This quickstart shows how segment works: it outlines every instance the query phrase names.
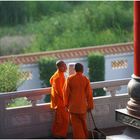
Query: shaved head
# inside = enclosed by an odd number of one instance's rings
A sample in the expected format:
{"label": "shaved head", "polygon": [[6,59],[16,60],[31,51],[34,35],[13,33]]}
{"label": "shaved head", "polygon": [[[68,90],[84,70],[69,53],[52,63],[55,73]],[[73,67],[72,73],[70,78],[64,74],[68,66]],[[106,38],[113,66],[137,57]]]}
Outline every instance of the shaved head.
{"label": "shaved head", "polygon": [[61,67],[64,63],[65,65],[65,62],[61,60],[59,60],[56,62],[56,66],[59,67]]}
{"label": "shaved head", "polygon": [[60,60],[59,59],[56,63],[57,69],[58,69],[62,72],[66,72],[67,68],[66,63],[64,61]]}
{"label": "shaved head", "polygon": [[75,66],[75,71],[78,72],[83,72],[83,68],[84,69],[82,64],[80,63],[76,63]]}

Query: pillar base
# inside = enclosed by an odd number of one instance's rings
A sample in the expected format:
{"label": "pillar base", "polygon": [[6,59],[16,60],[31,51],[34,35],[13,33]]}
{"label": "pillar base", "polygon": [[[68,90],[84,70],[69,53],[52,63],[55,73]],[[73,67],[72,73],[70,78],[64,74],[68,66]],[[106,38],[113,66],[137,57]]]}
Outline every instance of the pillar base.
{"label": "pillar base", "polygon": [[130,114],[135,115],[139,117],[140,117],[140,77],[138,77],[133,74],[132,77],[133,78],[129,81],[128,86],[128,93],[130,97],[130,99],[127,103],[127,109]]}
{"label": "pillar base", "polygon": [[116,115],[116,119],[117,121],[122,123],[128,126],[139,129],[140,132],[140,117],[130,114],[126,108],[122,109],[118,109],[115,111]]}
{"label": "pillar base", "polygon": [[127,109],[129,113],[136,116],[140,116],[140,101],[135,100],[134,101],[131,97],[127,104]]}
{"label": "pillar base", "polygon": [[130,99],[127,104],[127,109],[130,114],[135,115],[139,117],[140,117],[140,77],[138,77],[133,74],[132,77],[132,78],[128,84],[128,93],[130,97]]}

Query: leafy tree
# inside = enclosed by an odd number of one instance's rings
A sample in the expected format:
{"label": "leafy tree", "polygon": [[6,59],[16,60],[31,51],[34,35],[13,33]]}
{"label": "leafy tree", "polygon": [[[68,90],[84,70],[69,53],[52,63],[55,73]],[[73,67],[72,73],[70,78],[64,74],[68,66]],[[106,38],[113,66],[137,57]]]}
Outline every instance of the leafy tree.
{"label": "leafy tree", "polygon": [[[24,77],[23,76],[19,69],[19,67],[11,62],[6,62],[0,65],[0,93],[5,92],[11,92],[16,91],[19,86],[26,80],[22,78]],[[20,98],[13,99],[8,103],[7,107],[13,107],[27,105],[32,104],[24,97]]]}
{"label": "leafy tree", "polygon": [[53,13],[60,12],[66,12],[72,10],[72,9],[74,5],[71,3],[63,1],[58,2],[46,1],[0,1],[0,18],[4,20],[0,20],[0,24],[3,25],[10,25],[25,24],[23,23],[39,20],[43,17],[41,16],[49,15],[49,16],[53,14]]}
{"label": "leafy tree", "polygon": [[19,70],[19,67],[11,62],[6,62],[0,65],[0,92],[7,92],[16,91],[17,88],[23,81],[22,77],[21,79],[21,74]]}
{"label": "leafy tree", "polygon": [[[41,79],[43,83],[42,84],[43,88],[45,86],[50,87],[50,82],[49,82],[51,77],[56,70],[56,63],[57,59],[55,58],[42,58],[40,59],[38,64],[39,64],[40,75],[40,79]],[[46,95],[45,100],[45,102],[50,102],[50,95]]]}
{"label": "leafy tree", "polygon": [[[102,54],[98,53],[91,53],[88,57],[88,62],[89,74],[89,78],[91,82],[104,81],[104,75],[105,71],[104,64],[104,56]],[[96,96],[101,96],[105,95],[105,91],[104,93],[103,89],[96,89],[94,90],[93,91],[93,95]]]}
{"label": "leafy tree", "polygon": [[[20,14],[19,18],[24,16],[25,20],[21,23],[29,23],[24,26],[19,26],[12,28],[2,28],[0,31],[0,35],[11,35],[11,36],[16,34],[20,35],[22,34],[32,36],[32,42],[28,46],[23,49],[18,49],[17,53],[24,53],[45,51],[52,50],[56,50],[72,48],[78,48],[82,47],[116,43],[133,41],[133,2],[123,2],[117,1],[109,2],[105,1],[103,2],[99,1],[81,2],[76,2],[76,6],[74,6],[74,2],[66,2],[36,1],[25,1],[23,2],[19,2],[15,3],[15,6],[18,5],[17,7],[21,5],[24,7],[20,8],[19,7],[19,11],[21,8],[24,14]],[[0,11],[1,17],[5,14],[3,9],[9,6],[12,2],[7,1],[8,6],[2,1],[0,4],[0,10],[3,10],[2,15]],[[6,20],[2,17],[0,22],[0,23]],[[10,17],[5,19],[10,21]],[[67,10],[63,7],[66,6]],[[18,8],[12,11],[16,10],[18,11]],[[126,8],[127,4],[129,6]],[[21,11],[17,13],[22,13]],[[14,7],[14,3],[13,4],[13,8]],[[16,47],[11,48],[13,49]],[[20,47],[21,46],[15,46]]]}
{"label": "leafy tree", "polygon": [[53,58],[49,57],[51,58],[47,58],[43,57],[45,58],[41,58],[38,63],[39,64],[40,78],[43,82],[43,85],[41,86],[49,87],[50,86],[50,82],[49,81],[52,75],[56,70],[56,63],[57,59],[55,58]]}
{"label": "leafy tree", "polygon": [[103,44],[109,44],[130,41],[133,39],[132,31],[133,29],[133,11],[131,5],[127,11],[125,10],[123,4],[125,3],[117,2],[85,2],[85,3],[76,7],[72,12],[68,13],[56,14],[51,17],[45,18],[44,19],[37,28],[39,29],[40,27],[40,32],[36,34],[36,39],[32,45],[27,49],[27,53],[29,51],[34,52],[37,50],[43,51],[50,50],[55,50],[67,48],[73,48],[98,45]]}
{"label": "leafy tree", "polygon": [[25,11],[25,2],[13,1],[1,1],[0,4],[0,18],[4,20],[0,20],[0,24],[2,25],[6,24],[13,25],[24,22],[25,16],[26,18]]}

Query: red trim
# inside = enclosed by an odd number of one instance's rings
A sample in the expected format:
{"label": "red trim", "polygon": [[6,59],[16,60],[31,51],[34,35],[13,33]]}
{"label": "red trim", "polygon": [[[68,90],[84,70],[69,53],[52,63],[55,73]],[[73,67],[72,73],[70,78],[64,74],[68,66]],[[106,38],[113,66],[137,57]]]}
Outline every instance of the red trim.
{"label": "red trim", "polygon": [[54,51],[50,51],[34,53],[26,54],[15,55],[7,56],[1,56],[0,59],[0,64],[9,60],[12,61],[17,64],[30,64],[37,63],[38,60],[42,57],[55,57],[59,59],[63,59],[80,58],[87,57],[88,54],[92,52],[99,52],[104,54],[105,55],[112,55],[126,53],[132,53],[134,50],[133,45],[134,44],[129,42],[129,43],[114,44],[108,45],[97,46],[81,48],[71,49],[60,50]]}

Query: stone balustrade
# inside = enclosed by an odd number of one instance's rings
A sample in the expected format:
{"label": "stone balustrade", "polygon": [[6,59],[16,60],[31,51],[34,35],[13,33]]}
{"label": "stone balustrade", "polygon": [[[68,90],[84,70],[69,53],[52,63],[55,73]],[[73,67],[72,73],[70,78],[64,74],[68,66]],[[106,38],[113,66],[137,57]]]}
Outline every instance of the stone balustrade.
{"label": "stone balustrade", "polygon": [[[54,113],[50,108],[50,104],[48,103],[38,103],[38,99],[39,100],[45,95],[50,94],[50,86],[49,88],[45,88],[30,90],[6,93],[0,93],[0,138],[36,138],[49,137],[51,134],[51,126],[53,118]],[[95,108],[93,111],[97,125],[99,128],[103,128],[116,127],[122,125],[115,121],[115,109],[124,108],[126,107],[126,104],[129,99],[128,95],[127,93],[121,94],[116,94],[116,90],[120,90],[121,86],[127,85],[130,79],[129,78],[127,79],[123,79],[107,81],[95,82],[91,83],[91,87],[94,89],[100,88],[104,88],[106,91],[110,93],[110,95],[99,97],[95,97],[94,100],[95,104]],[[29,102],[30,100],[31,104],[25,106],[11,107],[7,107],[7,105],[11,100],[12,99],[19,98],[22,97],[26,97]]]}

